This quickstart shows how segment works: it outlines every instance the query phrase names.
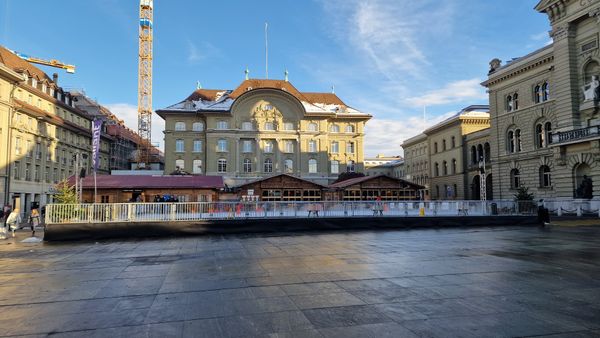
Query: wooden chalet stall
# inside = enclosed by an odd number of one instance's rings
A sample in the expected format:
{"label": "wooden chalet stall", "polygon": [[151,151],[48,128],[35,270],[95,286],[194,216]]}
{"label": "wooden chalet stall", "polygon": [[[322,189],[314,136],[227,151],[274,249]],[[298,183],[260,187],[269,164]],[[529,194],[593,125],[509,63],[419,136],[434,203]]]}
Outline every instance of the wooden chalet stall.
{"label": "wooden chalet stall", "polygon": [[277,175],[261,179],[238,186],[240,196],[240,200],[245,201],[322,201],[323,191],[326,187],[316,183],[286,174]]}
{"label": "wooden chalet stall", "polygon": [[[223,178],[219,176],[165,175],[158,176],[150,175],[98,175],[96,181],[97,192],[96,203],[154,202],[159,197],[168,197],[179,202],[205,202],[218,201],[218,195],[224,187]],[[94,176],[87,176],[82,181],[82,202],[91,204],[94,200]],[[70,185],[75,186],[75,181],[72,176],[69,180]]]}
{"label": "wooden chalet stall", "polygon": [[392,201],[415,200],[419,200],[419,190],[425,187],[404,180],[384,175],[377,175],[375,176],[367,176],[350,179],[332,184],[328,187],[330,198],[328,199],[350,201],[369,201],[376,200],[379,196],[382,201]]}

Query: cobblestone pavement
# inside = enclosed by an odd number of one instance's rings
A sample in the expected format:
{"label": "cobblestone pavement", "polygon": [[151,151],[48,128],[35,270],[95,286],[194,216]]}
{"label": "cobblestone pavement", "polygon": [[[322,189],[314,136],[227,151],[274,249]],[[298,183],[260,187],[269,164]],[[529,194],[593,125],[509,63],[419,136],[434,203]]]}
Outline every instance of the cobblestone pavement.
{"label": "cobblestone pavement", "polygon": [[19,335],[73,337],[255,337],[504,337],[517,336],[600,337],[600,227],[557,227],[549,229],[517,227],[496,228],[344,232],[219,236],[92,243],[28,244],[13,240],[0,241],[0,335]]}

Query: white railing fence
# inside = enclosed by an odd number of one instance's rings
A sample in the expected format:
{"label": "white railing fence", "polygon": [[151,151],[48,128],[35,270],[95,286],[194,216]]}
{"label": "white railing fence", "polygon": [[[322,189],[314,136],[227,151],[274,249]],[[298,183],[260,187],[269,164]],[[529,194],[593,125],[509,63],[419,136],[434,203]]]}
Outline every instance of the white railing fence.
{"label": "white railing fence", "polygon": [[197,221],[206,220],[245,219],[330,217],[408,217],[427,216],[431,217],[454,216],[492,216],[515,215],[536,215],[538,206],[536,202],[521,202],[497,200],[499,201],[356,201],[286,202],[208,202],[186,203],[122,203],[90,204],[50,204],[46,206],[45,224],[74,223],[131,222]]}

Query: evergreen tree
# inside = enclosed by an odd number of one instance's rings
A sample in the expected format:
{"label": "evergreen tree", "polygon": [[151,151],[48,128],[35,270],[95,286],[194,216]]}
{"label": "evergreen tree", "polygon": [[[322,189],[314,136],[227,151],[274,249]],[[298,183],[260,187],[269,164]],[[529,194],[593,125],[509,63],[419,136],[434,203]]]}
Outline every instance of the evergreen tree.
{"label": "evergreen tree", "polygon": [[55,199],[57,204],[78,204],[78,200],[76,191],[74,186],[70,186],[66,180],[64,180],[56,184],[57,194],[55,194]]}

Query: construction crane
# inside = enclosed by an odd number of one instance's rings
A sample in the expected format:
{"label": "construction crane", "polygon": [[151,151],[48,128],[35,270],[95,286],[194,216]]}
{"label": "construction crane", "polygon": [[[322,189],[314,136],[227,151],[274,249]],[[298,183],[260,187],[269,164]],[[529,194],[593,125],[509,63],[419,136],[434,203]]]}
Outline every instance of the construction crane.
{"label": "construction crane", "polygon": [[152,71],[153,49],[153,0],[140,0],[139,39],[139,56],[138,79],[138,130],[141,140],[138,145],[137,157],[138,169],[144,169],[150,161],[152,147],[151,142],[152,106]]}
{"label": "construction crane", "polygon": [[46,60],[39,58],[34,57],[15,51],[10,51],[22,59],[32,63],[53,67],[58,68],[65,69],[67,73],[71,74],[75,73],[75,65],[66,64],[54,59],[50,60]]}

